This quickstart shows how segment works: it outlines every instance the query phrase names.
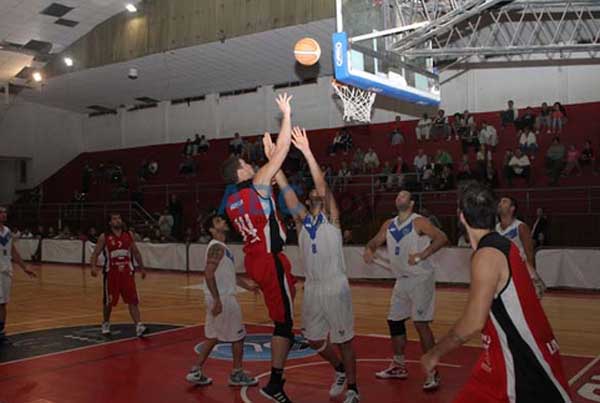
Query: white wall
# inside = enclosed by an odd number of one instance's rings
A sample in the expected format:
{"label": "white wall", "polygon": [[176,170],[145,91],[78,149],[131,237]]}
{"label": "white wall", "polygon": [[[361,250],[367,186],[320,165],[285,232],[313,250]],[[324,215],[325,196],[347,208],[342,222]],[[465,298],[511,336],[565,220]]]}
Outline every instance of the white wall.
{"label": "white wall", "polygon": [[[276,93],[287,91],[293,94],[293,123],[311,129],[343,126],[340,103],[330,86],[330,77],[321,77],[317,83],[274,91],[271,86],[260,87],[257,92],[220,98],[217,94],[208,95],[205,100],[186,104],[172,105],[168,102],[161,103],[158,108],[129,112],[122,110],[116,115],[84,119],[84,144],[87,151],[177,142],[181,142],[197,133],[205,134],[210,138],[228,138],[238,131],[242,134],[260,134],[265,130],[276,132],[279,127],[279,114],[274,99]],[[449,114],[467,109],[476,113],[504,109],[507,99],[513,99],[518,107],[535,106],[542,103],[559,101],[565,104],[600,101],[600,65],[582,65],[576,66],[525,67],[470,70],[465,73],[458,71],[447,71],[442,74],[442,80],[450,80],[442,86],[442,106]],[[420,107],[379,97],[376,102],[372,118],[374,123],[391,121],[399,114],[405,119],[413,119],[426,110]]]}
{"label": "white wall", "polygon": [[9,159],[0,159],[0,205],[10,204],[14,199],[15,191],[17,184],[18,173],[18,169],[17,160]]}
{"label": "white wall", "polygon": [[[83,151],[82,134],[84,115],[31,103],[20,101],[14,103],[0,115],[0,156],[30,158],[28,183],[23,187],[33,187],[51,175]],[[91,136],[95,138],[99,134],[95,133]]]}

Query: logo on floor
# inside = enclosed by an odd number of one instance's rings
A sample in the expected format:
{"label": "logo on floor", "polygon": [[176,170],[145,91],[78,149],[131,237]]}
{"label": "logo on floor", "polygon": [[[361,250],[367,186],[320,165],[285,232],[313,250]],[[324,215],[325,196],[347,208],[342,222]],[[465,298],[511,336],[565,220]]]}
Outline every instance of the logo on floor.
{"label": "logo on floor", "polygon": [[[64,352],[72,349],[102,344],[112,341],[136,337],[134,324],[111,324],[111,336],[102,336],[100,325],[91,325],[49,329],[9,335],[8,340],[0,343],[0,363],[35,357],[52,353]],[[149,334],[180,327],[172,325],[146,324]]]}
{"label": "logo on floor", "polygon": [[[271,361],[271,334],[247,334],[244,344],[244,361]],[[288,359],[300,359],[316,355],[318,353],[309,347],[308,343],[304,337],[296,336],[295,341],[288,355]],[[231,343],[218,343],[211,353],[209,358],[231,361],[233,357]],[[203,343],[199,343],[194,349],[198,354]]]}

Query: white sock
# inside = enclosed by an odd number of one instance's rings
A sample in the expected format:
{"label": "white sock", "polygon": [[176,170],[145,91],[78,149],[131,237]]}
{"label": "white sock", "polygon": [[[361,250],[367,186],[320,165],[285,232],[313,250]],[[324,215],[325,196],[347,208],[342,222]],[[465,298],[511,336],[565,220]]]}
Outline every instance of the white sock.
{"label": "white sock", "polygon": [[404,355],[394,355],[393,357],[393,361],[396,365],[397,364],[404,366],[405,364],[405,359]]}

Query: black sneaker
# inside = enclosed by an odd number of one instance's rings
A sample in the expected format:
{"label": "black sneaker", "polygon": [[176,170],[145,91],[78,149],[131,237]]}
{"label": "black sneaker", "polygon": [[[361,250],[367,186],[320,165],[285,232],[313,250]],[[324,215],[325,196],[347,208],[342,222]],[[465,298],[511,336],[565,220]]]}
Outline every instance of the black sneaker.
{"label": "black sneaker", "polygon": [[283,389],[284,381],[282,383],[278,385],[279,384],[273,384],[269,383],[265,387],[260,389],[260,393],[269,400],[274,401],[280,403],[292,403],[285,393]]}

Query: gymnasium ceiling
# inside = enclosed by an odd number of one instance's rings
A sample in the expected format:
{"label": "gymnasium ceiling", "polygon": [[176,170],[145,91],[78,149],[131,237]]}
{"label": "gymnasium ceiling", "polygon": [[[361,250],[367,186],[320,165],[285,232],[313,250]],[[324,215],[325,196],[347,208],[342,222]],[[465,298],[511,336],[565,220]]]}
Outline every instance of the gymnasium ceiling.
{"label": "gymnasium ceiling", "polygon": [[[305,24],[268,31],[186,48],[178,49],[120,63],[65,74],[51,78],[39,88],[23,90],[18,96],[30,101],[84,113],[95,112],[87,106],[97,105],[111,109],[124,105],[128,107],[141,103],[136,98],[147,97],[158,101],[195,97],[208,94],[253,88],[262,85],[276,84],[299,81],[303,79],[332,74],[331,53],[331,35],[336,27],[333,18]],[[322,61],[313,68],[299,68],[293,57],[293,45],[300,38],[306,36],[314,37],[322,46]],[[138,80],[130,80],[127,76],[130,68],[138,68],[139,76]]]}

